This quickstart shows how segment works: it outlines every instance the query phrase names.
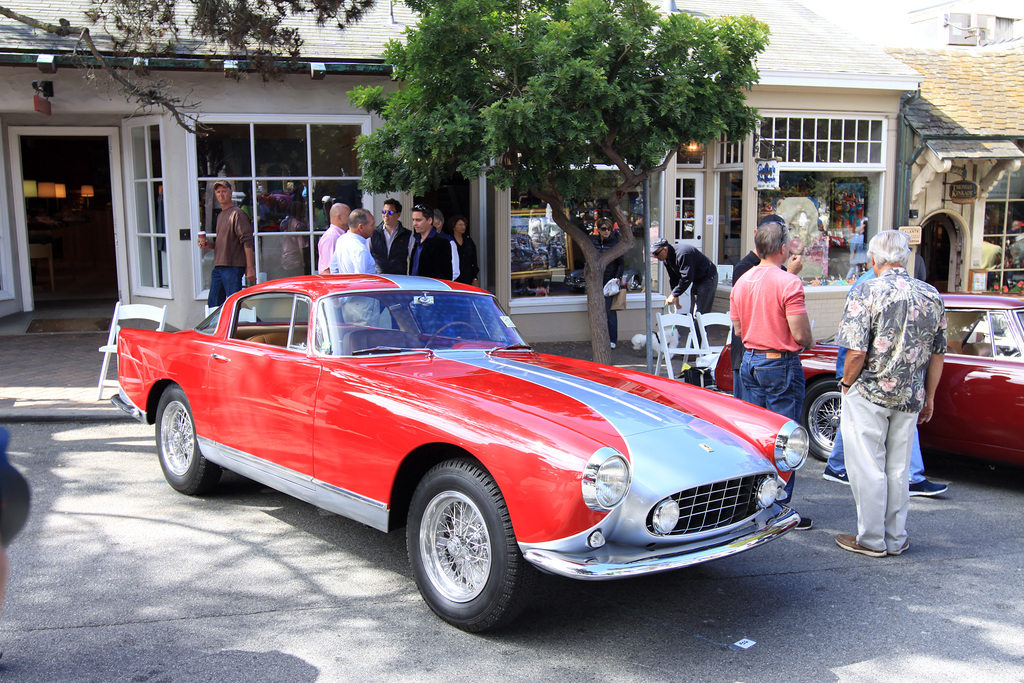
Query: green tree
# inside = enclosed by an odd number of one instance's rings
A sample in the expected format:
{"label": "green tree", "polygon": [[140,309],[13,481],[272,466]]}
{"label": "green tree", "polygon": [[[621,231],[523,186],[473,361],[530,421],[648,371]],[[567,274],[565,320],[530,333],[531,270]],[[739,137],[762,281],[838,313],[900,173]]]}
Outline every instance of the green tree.
{"label": "green tree", "polygon": [[[499,187],[529,193],[552,206],[555,221],[584,253],[589,316],[594,359],[606,363],[610,356],[601,280],[606,265],[632,248],[635,240],[622,207],[622,197],[667,165],[675,149],[691,140],[708,141],[725,134],[740,140],[756,125],[757,111],[745,105],[745,93],[759,77],[752,62],[767,43],[768,27],[751,17],[701,18],[682,13],[662,17],[647,0],[406,0],[421,16],[420,22],[406,31],[406,42],[390,42],[384,54],[402,88],[387,95],[381,87],[359,87],[351,95],[353,103],[379,115],[384,124],[360,142],[364,188],[378,193],[397,189],[421,192],[436,187],[455,172],[472,179],[482,171]],[[601,163],[618,168],[620,184],[604,197],[623,234],[620,244],[600,257],[586,233],[568,220],[567,202],[595,196]]]}

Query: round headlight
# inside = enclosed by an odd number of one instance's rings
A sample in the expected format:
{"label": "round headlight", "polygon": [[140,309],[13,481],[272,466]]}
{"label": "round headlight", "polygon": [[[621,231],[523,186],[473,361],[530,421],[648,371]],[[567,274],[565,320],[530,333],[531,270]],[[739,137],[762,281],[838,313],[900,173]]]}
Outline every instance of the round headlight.
{"label": "round headlight", "polygon": [[775,451],[775,464],[780,471],[793,471],[802,466],[806,459],[809,451],[809,437],[807,431],[794,421],[789,421],[783,427],[776,438]]}
{"label": "round headlight", "polygon": [[604,511],[613,508],[623,500],[629,489],[631,477],[630,467],[626,459],[613,448],[603,447],[593,454],[584,469],[582,479],[582,491],[585,503],[592,509]]}
{"label": "round headlight", "polygon": [[655,508],[652,515],[652,526],[657,532],[664,535],[673,532],[678,521],[680,513],[678,502],[672,498],[659,503]]}
{"label": "round headlight", "polygon": [[781,488],[776,481],[774,476],[769,477],[765,477],[758,486],[756,494],[757,496],[757,503],[760,508],[765,509],[773,505]]}

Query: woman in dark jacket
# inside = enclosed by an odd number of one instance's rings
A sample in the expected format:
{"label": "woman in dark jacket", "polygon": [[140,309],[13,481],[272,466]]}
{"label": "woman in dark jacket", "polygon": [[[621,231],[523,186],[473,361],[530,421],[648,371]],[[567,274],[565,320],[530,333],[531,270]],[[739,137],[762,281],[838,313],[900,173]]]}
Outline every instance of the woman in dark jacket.
{"label": "woman in dark jacket", "polygon": [[[597,223],[597,235],[591,235],[591,239],[599,254],[606,252],[619,243],[619,234],[612,231],[613,223],[609,218],[600,218]],[[611,349],[615,349],[618,336],[617,311],[610,309],[614,296],[605,296],[607,323]],[[624,257],[620,256],[605,267],[601,284],[602,288],[611,279],[617,280],[621,287],[624,268]]]}
{"label": "woman in dark jacket", "polygon": [[468,232],[468,221],[463,215],[453,215],[447,222],[443,231],[455,241],[458,250],[460,274],[456,281],[462,283],[478,286],[478,277],[479,271],[476,246]]}

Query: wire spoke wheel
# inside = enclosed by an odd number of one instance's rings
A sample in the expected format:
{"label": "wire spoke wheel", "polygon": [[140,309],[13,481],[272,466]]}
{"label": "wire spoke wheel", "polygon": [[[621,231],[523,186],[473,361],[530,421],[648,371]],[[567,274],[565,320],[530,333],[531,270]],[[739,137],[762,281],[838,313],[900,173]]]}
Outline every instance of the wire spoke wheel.
{"label": "wire spoke wheel", "polygon": [[428,504],[423,515],[423,532],[420,537],[420,551],[431,582],[440,594],[454,602],[467,602],[478,596],[484,588],[490,575],[492,559],[489,533],[483,516],[472,500],[458,491],[447,491],[435,496]]}
{"label": "wire spoke wheel", "polygon": [[185,406],[180,401],[172,401],[168,405],[161,419],[161,452],[168,469],[175,475],[184,476],[190,467],[194,453],[195,438],[191,419]]}

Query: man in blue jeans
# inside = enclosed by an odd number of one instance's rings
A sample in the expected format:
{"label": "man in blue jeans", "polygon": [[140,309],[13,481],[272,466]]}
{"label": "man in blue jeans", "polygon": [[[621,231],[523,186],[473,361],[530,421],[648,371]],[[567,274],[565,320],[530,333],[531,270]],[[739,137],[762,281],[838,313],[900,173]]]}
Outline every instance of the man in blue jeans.
{"label": "man in blue jeans", "polygon": [[[783,217],[773,214],[762,219],[754,236],[756,253],[761,256],[760,263],[735,283],[730,296],[730,317],[746,348],[740,370],[739,381],[743,382],[744,400],[777,413],[798,422],[806,388],[799,354],[814,343],[807,314],[802,283],[799,277],[780,268],[789,256],[787,228]],[[791,476],[785,488],[783,504],[791,500],[795,476]],[[812,525],[810,518],[802,516],[797,529],[810,529]]]}
{"label": "man in blue jeans", "polygon": [[[933,496],[945,493],[949,486],[929,481],[924,474],[924,467],[919,437],[915,427],[909,470],[909,496]],[[843,443],[841,431],[837,428],[832,450],[823,474],[824,480],[850,485],[846,470]],[[848,350],[839,346],[837,358],[837,378],[842,378],[846,355]],[[868,279],[875,277],[873,270],[869,270],[858,278],[854,286]]]}
{"label": "man in blue jeans", "polygon": [[[256,282],[253,229],[248,217],[233,201],[232,185],[229,180],[219,179],[214,184],[214,193],[221,209],[216,222],[216,237],[212,246],[215,256],[208,297],[208,306],[212,308],[222,305],[227,297],[242,289],[243,275],[249,285]],[[201,238],[199,246],[204,249],[212,248],[207,238]]]}

